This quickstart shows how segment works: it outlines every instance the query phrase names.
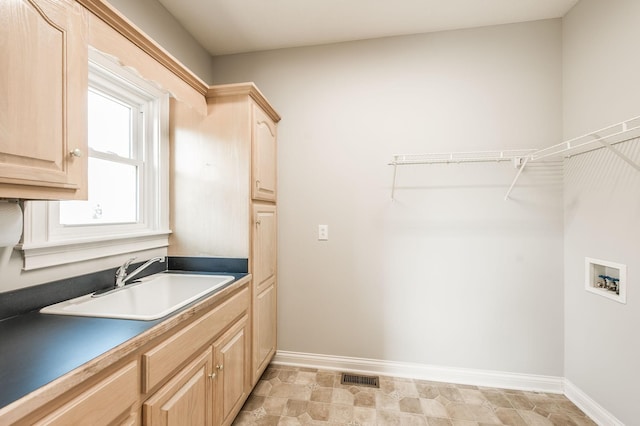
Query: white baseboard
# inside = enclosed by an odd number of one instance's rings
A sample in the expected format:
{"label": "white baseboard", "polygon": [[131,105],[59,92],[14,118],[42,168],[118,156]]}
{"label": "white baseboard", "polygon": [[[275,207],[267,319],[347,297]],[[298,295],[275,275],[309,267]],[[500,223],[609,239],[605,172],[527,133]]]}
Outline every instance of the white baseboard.
{"label": "white baseboard", "polygon": [[346,372],[376,375],[384,375],[434,381],[490,387],[556,393],[564,393],[564,378],[560,377],[523,374],[494,371],[445,367],[420,364],[370,359],[282,351],[278,351],[273,360],[273,364],[323,369]]}
{"label": "white baseboard", "polygon": [[564,383],[564,392],[567,397],[571,401],[595,422],[600,425],[607,426],[624,426],[624,423],[620,421],[613,415],[571,382],[565,378]]}

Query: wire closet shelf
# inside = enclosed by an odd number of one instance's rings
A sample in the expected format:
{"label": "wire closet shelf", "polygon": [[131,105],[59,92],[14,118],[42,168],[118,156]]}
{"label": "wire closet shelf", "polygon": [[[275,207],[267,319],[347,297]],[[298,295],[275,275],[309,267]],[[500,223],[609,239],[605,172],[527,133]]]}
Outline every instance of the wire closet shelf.
{"label": "wire closet shelf", "polygon": [[394,166],[391,196],[393,201],[396,188],[397,166],[462,163],[499,162],[511,161],[518,170],[504,198],[507,201],[520,176],[528,163],[552,157],[559,158],[566,158],[599,149],[607,149],[635,169],[640,172],[640,165],[617,149],[615,145],[635,138],[640,137],[640,116],[608,126],[592,132],[543,149],[498,150],[490,151],[447,152],[437,153],[409,154],[394,154],[389,165]]}

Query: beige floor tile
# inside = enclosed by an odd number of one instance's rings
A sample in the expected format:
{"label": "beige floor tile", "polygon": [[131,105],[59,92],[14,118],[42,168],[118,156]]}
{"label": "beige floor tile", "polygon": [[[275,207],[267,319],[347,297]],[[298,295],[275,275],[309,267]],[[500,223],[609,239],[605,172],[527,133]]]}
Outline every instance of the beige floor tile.
{"label": "beige floor tile", "polygon": [[428,417],[426,418],[428,426],[452,426],[453,424],[451,420],[444,418],[436,418]]}
{"label": "beige floor tile", "polygon": [[252,393],[252,394],[260,396],[268,396],[272,389],[272,384],[267,381],[260,380],[256,385]]}
{"label": "beige floor tile", "polygon": [[253,394],[251,394],[245,403],[242,409],[246,411],[252,411],[262,407],[266,398],[265,396],[261,396]]}
{"label": "beige floor tile", "polygon": [[329,421],[334,423],[347,424],[352,420],[353,416],[353,405],[335,404],[331,404],[329,411]]}
{"label": "beige floor tile", "polygon": [[515,394],[505,393],[506,397],[514,408],[520,410],[533,410],[535,406],[525,395],[521,394]]}
{"label": "beige floor tile", "polygon": [[298,372],[293,370],[281,370],[277,376],[280,381],[284,383],[294,383],[296,378],[298,374]]}
{"label": "beige floor tile", "polygon": [[284,417],[280,417],[280,419],[278,423],[278,426],[300,426],[303,424],[295,417],[290,417],[282,416]]}
{"label": "beige floor tile", "polygon": [[581,426],[597,426],[597,424],[589,418],[585,416],[580,416],[570,415],[569,417],[574,421],[576,425]]}
{"label": "beige floor tile", "polygon": [[553,426],[552,422],[546,418],[532,411],[522,410],[518,410],[519,415],[524,419],[528,426]]}
{"label": "beige floor tile", "polygon": [[487,399],[482,393],[482,392],[476,389],[468,388],[463,388],[459,390],[465,403],[470,404],[479,405],[483,405],[488,403]]}
{"label": "beige floor tile", "polygon": [[255,423],[255,418],[250,412],[246,411],[241,411],[235,419],[234,418],[233,426],[243,426],[254,425]]}
{"label": "beige floor tile", "polygon": [[517,410],[509,408],[498,408],[494,411],[496,415],[503,424],[509,426],[527,426],[527,424],[518,413]]}
{"label": "beige floor tile", "polygon": [[376,395],[376,409],[380,410],[400,411],[399,404],[399,400],[389,395],[385,394],[379,391]]}
{"label": "beige floor tile", "polygon": [[465,420],[452,420],[452,425],[455,426],[480,426],[480,424],[478,422]]}
{"label": "beige floor tile", "polygon": [[428,424],[425,416],[420,415],[416,414],[406,413],[402,413],[400,420],[402,426],[427,426]]}
{"label": "beige floor tile", "polygon": [[391,426],[401,426],[401,413],[397,411],[381,410],[377,410],[377,419],[380,425]]}
{"label": "beige floor tile", "polygon": [[316,383],[316,377],[317,373],[313,372],[298,372],[296,377],[295,378],[294,383],[299,384],[309,384]]}
{"label": "beige floor tile", "polygon": [[433,399],[440,395],[437,386],[431,385],[430,384],[416,383],[416,387],[418,394],[420,398]]}
{"label": "beige floor tile", "polygon": [[308,401],[301,400],[289,399],[286,404],[283,414],[285,416],[293,417],[297,417],[306,412],[307,412]]}
{"label": "beige floor tile", "polygon": [[555,413],[548,416],[548,420],[550,420],[554,426],[577,426],[577,425],[568,415],[564,414],[555,414]]}
{"label": "beige floor tile", "polygon": [[319,402],[323,402],[330,403],[332,400],[333,388],[324,387],[320,387],[313,390],[310,397],[311,401]]}
{"label": "beige floor tile", "polygon": [[559,401],[555,404],[560,408],[561,412],[569,415],[573,415],[582,416],[584,415],[582,411],[576,406],[571,402],[567,400],[568,401]]}
{"label": "beige floor tile", "polygon": [[556,405],[552,403],[548,403],[538,402],[535,407],[532,411],[542,416],[543,417],[549,417],[550,414],[555,413],[560,413],[561,409]]}
{"label": "beige floor tile", "polygon": [[490,404],[495,408],[514,408],[509,401],[502,392],[494,391],[488,391],[484,390],[480,391]]}
{"label": "beige floor tile", "polygon": [[316,375],[316,380],[319,386],[324,387],[334,387],[340,380],[340,376],[334,373],[330,372],[317,372]]}
{"label": "beige floor tile", "polygon": [[456,387],[450,386],[439,386],[438,389],[440,396],[446,399],[451,402],[465,402],[460,392]]}
{"label": "beige floor tile", "polygon": [[338,388],[334,388],[332,393],[332,397],[331,402],[335,404],[343,404],[354,405],[354,395],[347,389]]}
{"label": "beige floor tile", "polygon": [[277,426],[279,422],[280,418],[279,416],[266,416],[256,419],[254,424],[257,426]]}
{"label": "beige floor tile", "polygon": [[311,419],[318,421],[328,421],[329,417],[330,410],[331,404],[310,401],[307,406],[307,413]]}
{"label": "beige floor tile", "polygon": [[421,399],[420,401],[422,410],[424,414],[428,417],[443,418],[448,418],[449,415],[444,405],[436,400],[426,399]]}
{"label": "beige floor tile", "polygon": [[417,389],[414,383],[412,382],[397,381],[395,384],[395,389],[401,396],[406,397],[418,398],[419,396]]}
{"label": "beige floor tile", "polygon": [[290,383],[281,383],[272,387],[270,393],[269,391],[268,396],[274,397],[289,398],[292,392],[292,384]]}
{"label": "beige floor tile", "polygon": [[265,411],[267,415],[275,415],[280,416],[283,412],[289,398],[270,397],[266,397],[262,407]]}
{"label": "beige floor tile", "polygon": [[496,416],[492,409],[483,406],[460,403],[452,403],[445,407],[450,418],[457,420],[467,420],[490,423],[500,424],[500,420]]}
{"label": "beige floor tile", "polygon": [[354,395],[354,400],[353,405],[355,406],[372,408],[376,408],[376,397],[374,392],[370,391],[360,391]]}
{"label": "beige floor tile", "polygon": [[399,401],[399,405],[400,411],[405,413],[424,414],[421,407],[420,398],[411,398],[405,397]]}
{"label": "beige floor tile", "polygon": [[308,401],[310,399],[312,392],[312,388],[306,385],[296,384],[291,384],[289,398],[293,399],[306,400]]}
{"label": "beige floor tile", "polygon": [[391,393],[396,390],[396,384],[397,382],[391,378],[386,377],[382,377],[381,376],[379,386],[380,384],[380,390],[385,393],[387,394]]}
{"label": "beige floor tile", "polygon": [[377,411],[373,408],[362,407],[354,406],[353,411],[353,421],[358,424],[365,426],[372,426],[377,424]]}

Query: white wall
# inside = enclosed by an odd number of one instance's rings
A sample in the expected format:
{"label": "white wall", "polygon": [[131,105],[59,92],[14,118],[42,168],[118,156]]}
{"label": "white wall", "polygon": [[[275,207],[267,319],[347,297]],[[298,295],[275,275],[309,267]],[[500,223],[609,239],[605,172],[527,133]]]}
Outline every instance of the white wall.
{"label": "white wall", "polygon": [[203,80],[208,83],[213,82],[212,65],[212,57],[157,0],[107,0],[131,21]]}
{"label": "white wall", "polygon": [[[563,326],[562,193],[561,168],[544,165],[530,168],[514,191],[512,202],[502,200],[516,170],[509,164],[475,164],[413,167],[399,170],[396,202],[390,200],[392,169],[387,165],[393,153],[543,147],[561,140],[561,20],[528,23],[214,58],[215,83],[254,81],[284,118],[279,127],[279,349],[283,350],[547,375],[562,376]],[[317,224],[328,224],[330,240],[322,243],[316,240]]]}
{"label": "white wall", "polygon": [[[640,344],[637,327],[640,323],[640,196],[640,173],[604,149],[576,157],[566,161],[565,190],[565,377],[625,424],[637,424],[640,417],[637,385],[640,380]],[[637,54],[637,43],[640,38],[640,2],[633,0],[618,0],[611,2],[596,0],[582,0],[565,18],[563,31],[564,47],[564,137],[569,138],[640,115],[638,100],[640,93],[640,58]],[[586,256],[628,264],[627,305],[620,304],[584,290],[584,260]],[[618,147],[640,164],[640,141],[636,140]]]}

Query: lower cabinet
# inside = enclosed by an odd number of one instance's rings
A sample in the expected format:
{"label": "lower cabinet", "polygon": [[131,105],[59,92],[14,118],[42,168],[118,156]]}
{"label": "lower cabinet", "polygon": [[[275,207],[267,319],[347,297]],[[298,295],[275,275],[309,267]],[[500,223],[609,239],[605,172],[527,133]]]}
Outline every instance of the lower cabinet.
{"label": "lower cabinet", "polygon": [[214,368],[214,390],[213,394],[214,404],[214,425],[230,425],[240,410],[250,391],[250,334],[248,328],[248,317],[245,316],[233,327],[213,344]]}
{"label": "lower cabinet", "polygon": [[[179,331],[143,353],[143,391],[149,391],[150,396],[142,404],[142,423],[147,426],[230,425],[246,400],[251,388],[250,378],[251,372],[251,335],[249,315],[250,293],[247,287]],[[177,368],[193,356],[194,351],[198,351],[196,357],[182,368]]]}
{"label": "lower cabinet", "polygon": [[276,330],[277,318],[277,285],[275,279],[268,283],[255,289],[254,303],[253,340],[253,383],[257,382],[275,354],[277,343],[277,334]]}
{"label": "lower cabinet", "polygon": [[163,386],[144,402],[142,409],[144,426],[227,425],[231,424],[245,401],[249,391],[249,348],[248,317],[244,316],[230,329],[190,363],[176,374]]}
{"label": "lower cabinet", "polygon": [[143,404],[143,417],[145,425],[167,426],[172,425],[205,425],[212,424],[212,404],[208,403],[211,399],[211,382],[212,349],[208,348],[177,374],[165,385]]}

